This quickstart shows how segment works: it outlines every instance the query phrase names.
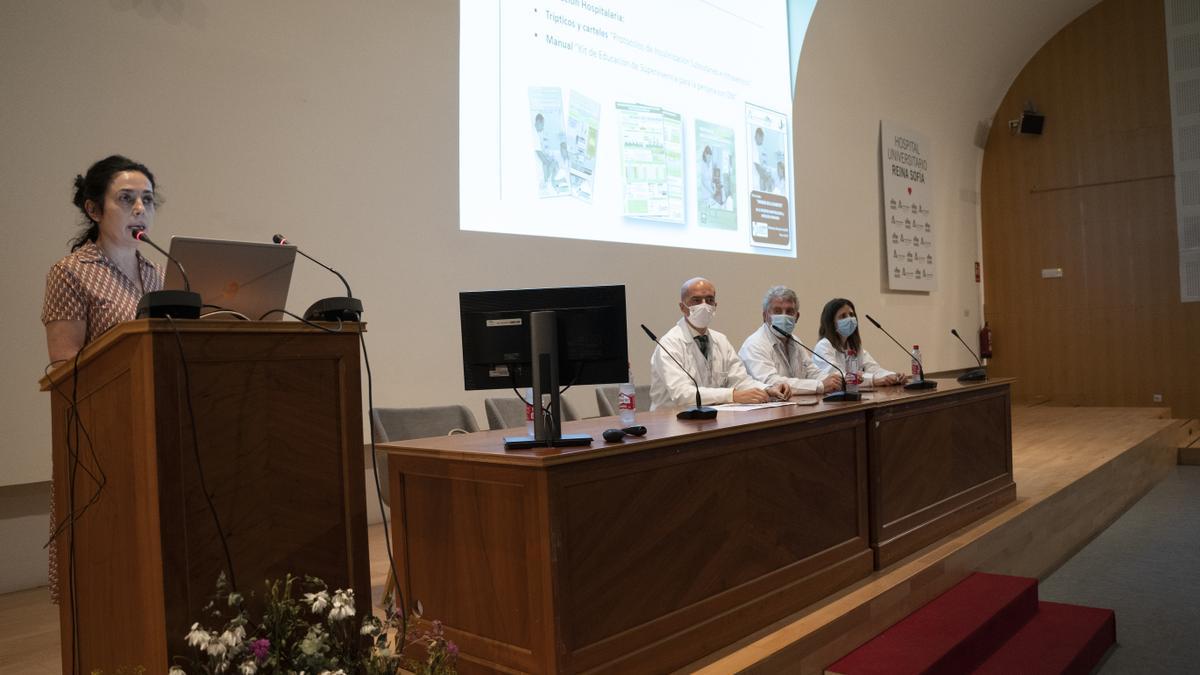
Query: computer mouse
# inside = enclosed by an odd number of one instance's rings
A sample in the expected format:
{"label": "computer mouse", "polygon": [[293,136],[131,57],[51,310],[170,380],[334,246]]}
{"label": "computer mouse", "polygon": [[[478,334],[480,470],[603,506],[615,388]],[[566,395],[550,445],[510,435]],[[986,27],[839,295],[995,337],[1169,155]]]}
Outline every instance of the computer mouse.
{"label": "computer mouse", "polygon": [[625,434],[638,437],[646,435],[647,430],[645,426],[638,425],[634,426],[627,427],[622,430]]}
{"label": "computer mouse", "polygon": [[622,441],[626,434],[625,432],[620,429],[615,429],[606,429],[602,435],[606,442],[618,442]]}

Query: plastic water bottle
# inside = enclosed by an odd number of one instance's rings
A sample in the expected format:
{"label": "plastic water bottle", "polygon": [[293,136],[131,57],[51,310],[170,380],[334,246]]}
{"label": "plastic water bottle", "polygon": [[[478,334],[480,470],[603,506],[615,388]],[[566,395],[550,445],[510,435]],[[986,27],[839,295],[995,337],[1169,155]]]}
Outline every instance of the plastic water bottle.
{"label": "plastic water bottle", "polygon": [[636,389],[631,368],[628,373],[628,382],[619,385],[618,404],[620,422],[623,427],[633,426],[635,424],[636,412]]}
{"label": "plastic water bottle", "polygon": [[911,370],[912,380],[914,383],[918,383],[923,380],[921,363],[921,354],[919,345],[913,345],[912,352]]}
{"label": "plastic water bottle", "polygon": [[525,417],[528,437],[535,437],[535,423],[533,401],[533,388],[525,388],[523,395],[525,402]]}
{"label": "plastic water bottle", "polygon": [[846,352],[846,367],[845,380],[847,393],[858,393],[860,384],[862,381],[862,374],[860,368],[860,362],[856,350],[852,348],[848,348]]}

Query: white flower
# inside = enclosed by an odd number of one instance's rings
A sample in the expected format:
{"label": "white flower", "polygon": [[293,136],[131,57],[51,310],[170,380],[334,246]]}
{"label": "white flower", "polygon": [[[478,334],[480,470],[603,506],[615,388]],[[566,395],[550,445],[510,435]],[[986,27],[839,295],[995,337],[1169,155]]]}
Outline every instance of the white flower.
{"label": "white flower", "polygon": [[203,650],[205,650],[212,638],[208,631],[200,628],[198,622],[193,624],[192,628],[186,636],[186,641],[189,646]]}
{"label": "white flower", "polygon": [[366,636],[370,636],[378,634],[380,631],[379,625],[373,621],[369,620],[364,622],[360,629],[360,634]]}
{"label": "white flower", "polygon": [[225,643],[218,639],[210,639],[206,648],[207,653],[211,656],[219,659],[225,655],[228,649]]}
{"label": "white flower", "polygon": [[320,675],[346,675],[345,671],[341,669],[337,669],[339,670],[333,671],[325,670],[320,673]]}
{"label": "white flower", "polygon": [[240,675],[255,675],[257,671],[257,666],[253,658],[245,660],[239,667]]}
{"label": "white flower", "polygon": [[321,591],[317,593],[306,593],[303,597],[303,601],[309,604],[313,613],[323,613],[328,606],[330,601],[330,597],[326,591]]}
{"label": "white flower", "polygon": [[233,592],[228,595],[227,600],[228,606],[233,607],[239,605],[242,601],[242,597],[240,593]]}
{"label": "white flower", "polygon": [[243,627],[238,626],[233,629],[224,631],[221,635],[219,639],[230,651],[234,651],[243,641],[245,637],[245,631]]}
{"label": "white flower", "polygon": [[181,668],[177,666],[173,666],[168,670],[168,675],[186,675],[185,671]]}
{"label": "white flower", "polygon": [[332,598],[332,607],[329,614],[330,620],[336,621],[350,617],[355,615],[355,611],[353,595],[353,591],[337,590]]}

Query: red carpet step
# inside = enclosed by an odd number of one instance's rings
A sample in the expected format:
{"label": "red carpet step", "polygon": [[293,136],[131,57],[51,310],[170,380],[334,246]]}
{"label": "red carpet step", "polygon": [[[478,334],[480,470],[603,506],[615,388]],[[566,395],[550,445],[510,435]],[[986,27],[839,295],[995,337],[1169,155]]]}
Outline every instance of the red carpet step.
{"label": "red carpet step", "polygon": [[977,572],[827,668],[826,673],[834,675],[884,675],[962,673],[1089,673],[1115,641],[1115,616],[1112,611],[1038,601],[1036,580]]}
{"label": "red carpet step", "polygon": [[1042,601],[1036,615],[977,669],[976,673],[994,675],[1055,673],[1087,675],[1116,641],[1115,614],[1112,610],[1069,605]]}

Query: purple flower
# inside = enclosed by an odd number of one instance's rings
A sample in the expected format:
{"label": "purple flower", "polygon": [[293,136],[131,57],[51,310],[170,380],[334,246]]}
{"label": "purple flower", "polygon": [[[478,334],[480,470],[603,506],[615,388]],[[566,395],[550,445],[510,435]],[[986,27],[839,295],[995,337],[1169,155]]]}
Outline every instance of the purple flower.
{"label": "purple flower", "polygon": [[250,647],[257,661],[261,662],[267,659],[269,652],[270,644],[269,640],[265,638],[261,638],[251,642]]}
{"label": "purple flower", "polygon": [[458,657],[459,650],[458,646],[452,641],[446,641],[446,652],[449,657],[454,658]]}

